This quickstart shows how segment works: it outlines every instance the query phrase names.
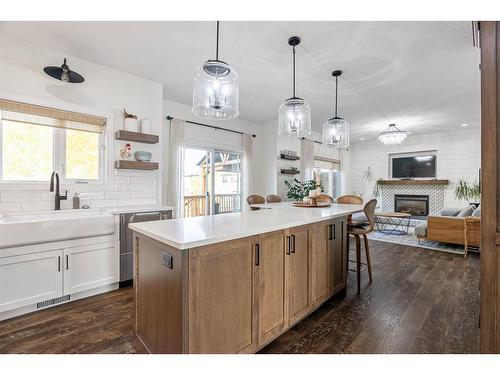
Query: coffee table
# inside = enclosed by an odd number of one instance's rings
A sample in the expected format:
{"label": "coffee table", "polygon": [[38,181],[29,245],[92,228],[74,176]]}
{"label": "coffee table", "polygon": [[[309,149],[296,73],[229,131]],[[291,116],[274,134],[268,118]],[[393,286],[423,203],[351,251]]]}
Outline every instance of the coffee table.
{"label": "coffee table", "polygon": [[411,214],[407,213],[397,212],[380,212],[375,214],[375,224],[378,231],[388,234],[405,235],[407,234],[409,229],[410,223]]}

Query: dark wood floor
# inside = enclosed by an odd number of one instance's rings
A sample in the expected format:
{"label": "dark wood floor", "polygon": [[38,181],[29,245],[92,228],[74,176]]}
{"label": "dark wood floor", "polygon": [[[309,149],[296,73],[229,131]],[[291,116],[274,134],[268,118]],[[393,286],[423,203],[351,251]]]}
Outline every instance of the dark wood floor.
{"label": "dark wood floor", "polygon": [[[478,256],[473,255],[467,260],[460,256],[388,243],[371,241],[374,284],[367,285],[365,276],[361,296],[355,295],[355,280],[350,272],[347,297],[333,299],[262,350],[261,353],[479,353],[479,280],[480,264]],[[144,348],[132,335],[132,288],[126,288],[39,312],[0,322],[0,353],[144,353]]]}

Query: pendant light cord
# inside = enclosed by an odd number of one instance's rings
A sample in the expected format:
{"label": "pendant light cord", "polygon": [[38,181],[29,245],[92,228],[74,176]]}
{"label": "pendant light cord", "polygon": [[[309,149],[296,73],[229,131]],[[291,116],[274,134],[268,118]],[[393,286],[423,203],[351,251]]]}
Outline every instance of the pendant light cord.
{"label": "pendant light cord", "polygon": [[334,113],[335,111],[335,118],[339,117],[337,115],[337,106],[338,90],[338,78],[336,75],[335,80],[335,109]]}
{"label": "pendant light cord", "polygon": [[295,46],[293,46],[293,79],[293,98],[296,98],[296,94],[295,79]]}
{"label": "pendant light cord", "polygon": [[219,51],[219,21],[217,21],[217,28],[216,35],[217,33],[216,40],[216,61],[220,60],[219,59],[218,57]]}

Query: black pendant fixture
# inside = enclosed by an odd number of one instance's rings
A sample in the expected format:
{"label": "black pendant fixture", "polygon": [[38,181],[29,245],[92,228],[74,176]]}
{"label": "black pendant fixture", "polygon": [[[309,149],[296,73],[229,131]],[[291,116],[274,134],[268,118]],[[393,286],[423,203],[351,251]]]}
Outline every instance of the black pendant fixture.
{"label": "black pendant fixture", "polygon": [[65,82],[74,83],[81,83],[85,80],[83,76],[76,72],[69,69],[69,67],[66,63],[66,58],[64,58],[64,62],[60,67],[54,66],[48,66],[44,68],[44,72],[48,75],[54,78]]}
{"label": "black pendant fixture", "polygon": [[333,117],[328,120],[323,124],[322,129],[322,139],[324,144],[335,147],[340,148],[349,148],[349,130],[350,126],[349,123],[342,118],[338,116],[337,110],[338,94],[338,79],[342,74],[342,70],[335,70],[331,73],[335,80],[335,92],[334,109],[334,113]]}

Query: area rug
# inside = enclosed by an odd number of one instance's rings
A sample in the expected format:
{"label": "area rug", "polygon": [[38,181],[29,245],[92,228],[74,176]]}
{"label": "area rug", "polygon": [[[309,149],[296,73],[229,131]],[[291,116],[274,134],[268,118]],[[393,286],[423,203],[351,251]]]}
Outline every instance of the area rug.
{"label": "area rug", "polygon": [[412,219],[412,223],[410,223],[410,227],[406,235],[389,234],[383,233],[375,229],[370,233],[368,235],[368,239],[373,240],[394,243],[434,250],[463,255],[464,253],[464,247],[461,245],[448,244],[434,241],[422,240],[418,243],[417,237],[414,233],[414,225],[416,224]]}

